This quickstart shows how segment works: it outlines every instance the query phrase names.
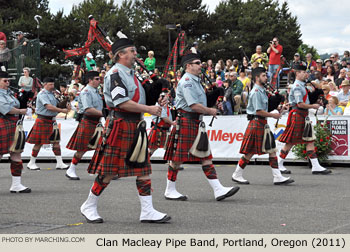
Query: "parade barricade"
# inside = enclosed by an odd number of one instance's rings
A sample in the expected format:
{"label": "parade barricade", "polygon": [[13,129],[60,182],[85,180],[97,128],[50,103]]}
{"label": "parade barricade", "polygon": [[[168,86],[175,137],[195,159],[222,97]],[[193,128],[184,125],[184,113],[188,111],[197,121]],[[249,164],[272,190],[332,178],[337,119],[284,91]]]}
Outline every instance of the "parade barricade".
{"label": "parade barricade", "polygon": [[[211,116],[205,116],[204,120],[207,126],[207,130],[214,161],[237,161],[242,156],[239,152],[245,130],[248,124],[246,115],[237,115],[233,116],[219,116],[214,120],[212,128],[208,126],[211,119]],[[332,152],[328,159],[334,163],[350,162],[349,149],[349,134],[350,116],[332,116],[328,118],[333,137],[332,144]],[[72,119],[57,119],[61,134],[61,143],[62,157],[70,160],[73,156],[74,152],[65,148],[70,138],[76,129],[78,122]],[[287,120],[287,116],[283,116],[279,121],[277,129],[275,128],[276,120],[269,118],[268,123],[277,140],[284,131]],[[51,145],[44,145],[39,152],[38,159],[54,159]],[[29,159],[33,145],[26,143],[24,151],[22,154],[23,159]],[[24,129],[27,136],[35,121],[34,120],[24,120]],[[164,149],[158,149],[152,156],[152,160],[162,160],[164,153]],[[257,156],[255,154],[252,160],[265,161],[268,159],[268,155]],[[89,151],[84,155],[83,159],[89,159],[93,156],[93,151]],[[288,162],[295,160],[295,157],[291,151],[287,158]],[[150,117],[145,117],[149,130],[151,119]],[[276,141],[278,150],[282,148],[284,144]],[[326,116],[319,116],[318,120],[324,120]],[[317,118],[311,116],[314,125]]]}

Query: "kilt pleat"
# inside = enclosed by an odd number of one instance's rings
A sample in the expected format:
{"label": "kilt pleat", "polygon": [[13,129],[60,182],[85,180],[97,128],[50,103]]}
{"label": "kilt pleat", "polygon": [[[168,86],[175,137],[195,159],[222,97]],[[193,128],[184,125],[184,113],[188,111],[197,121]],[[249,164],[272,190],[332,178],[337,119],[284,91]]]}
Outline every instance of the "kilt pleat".
{"label": "kilt pleat", "polygon": [[199,125],[200,120],[189,119],[182,116],[180,124],[180,130],[177,143],[176,149],[174,154],[174,145],[175,141],[176,127],[173,127],[169,137],[164,156],[164,160],[169,160],[176,162],[185,162],[200,161],[212,159],[211,153],[208,157],[202,158],[196,157],[189,153],[189,151],[193,144],[198,133]]}
{"label": "kilt pleat", "polygon": [[89,120],[87,119],[82,119],[71,138],[70,139],[66,147],[67,148],[71,150],[81,151],[85,151],[92,150],[88,148],[88,146],[89,142],[95,131],[97,123],[99,122]]}
{"label": "kilt pleat", "polygon": [[264,133],[264,127],[267,123],[267,121],[262,119],[254,119],[249,122],[249,123],[244,135],[240,150],[241,155],[242,154],[256,154],[261,155],[265,154],[262,150],[263,139]]}
{"label": "kilt pleat", "polygon": [[7,119],[3,118],[0,118],[0,155],[6,154],[9,153],[9,149],[11,146],[13,142],[16,128],[16,120]]}
{"label": "kilt pleat", "polygon": [[[98,147],[95,151],[89,166],[87,170],[89,173],[94,174],[96,173],[102,175],[119,175],[119,177],[138,176],[148,175],[151,174],[151,166],[149,156],[148,161],[145,166],[140,168],[130,167],[126,165],[125,160],[130,147],[131,147],[136,132],[138,121],[114,120],[114,127],[118,129],[114,135],[109,135],[106,142],[110,142],[110,138],[117,139],[114,144],[111,140],[111,144],[105,144],[103,152],[101,150],[102,136],[100,139]],[[110,120],[109,117],[106,121],[105,127],[104,134],[108,126]]]}
{"label": "kilt pleat", "polygon": [[[165,129],[159,128],[155,129],[153,125],[150,132],[148,137],[149,143],[149,149],[154,149],[163,148],[165,143],[168,130],[163,130]],[[157,144],[160,143],[159,145]]]}
{"label": "kilt pleat", "polygon": [[302,137],[305,125],[305,119],[308,114],[308,111],[291,111],[292,114],[290,115],[289,122],[286,127],[285,130],[279,139],[279,141],[284,143],[299,144],[304,144],[309,142],[303,140]]}
{"label": "kilt pleat", "polygon": [[26,142],[30,143],[31,144],[50,144],[50,140],[49,139],[53,131],[53,120],[47,119],[37,118],[29,134],[28,135]]}

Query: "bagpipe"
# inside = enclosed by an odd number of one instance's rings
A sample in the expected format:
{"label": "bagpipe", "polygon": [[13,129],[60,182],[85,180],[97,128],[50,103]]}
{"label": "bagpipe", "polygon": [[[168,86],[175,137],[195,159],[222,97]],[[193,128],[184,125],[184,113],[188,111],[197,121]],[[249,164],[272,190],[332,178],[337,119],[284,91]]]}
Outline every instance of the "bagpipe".
{"label": "bagpipe", "polygon": [[55,89],[53,92],[54,95],[58,103],[57,102],[57,107],[62,109],[67,108],[68,108],[69,98],[69,97],[61,93],[59,90]]}

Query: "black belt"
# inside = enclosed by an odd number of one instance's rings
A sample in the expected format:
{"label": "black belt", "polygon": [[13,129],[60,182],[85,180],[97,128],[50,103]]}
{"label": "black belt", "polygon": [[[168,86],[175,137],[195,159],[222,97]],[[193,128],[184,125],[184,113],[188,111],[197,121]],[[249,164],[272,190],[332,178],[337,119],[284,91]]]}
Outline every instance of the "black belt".
{"label": "black belt", "polygon": [[18,115],[10,114],[12,115],[8,114],[4,115],[1,113],[0,114],[0,118],[5,119],[14,120],[18,120],[19,116],[18,118]]}
{"label": "black belt", "polygon": [[54,117],[52,116],[48,116],[40,115],[38,114],[37,118],[42,119],[53,120]]}
{"label": "black belt", "polygon": [[247,118],[249,121],[255,119],[267,120],[266,119],[266,118],[261,116],[255,115],[247,114]]}
{"label": "black belt", "polygon": [[179,117],[183,117],[189,119],[200,120],[200,115],[199,113],[187,112],[183,112],[179,111],[178,114]]}
{"label": "black belt", "polygon": [[85,115],[84,113],[83,118],[83,119],[90,120],[90,121],[99,122],[100,118],[99,116],[93,116]]}
{"label": "black belt", "polygon": [[118,119],[121,118],[128,121],[135,121],[140,120],[142,119],[141,114],[141,113],[124,112],[116,111],[112,110],[110,114],[114,117]]}

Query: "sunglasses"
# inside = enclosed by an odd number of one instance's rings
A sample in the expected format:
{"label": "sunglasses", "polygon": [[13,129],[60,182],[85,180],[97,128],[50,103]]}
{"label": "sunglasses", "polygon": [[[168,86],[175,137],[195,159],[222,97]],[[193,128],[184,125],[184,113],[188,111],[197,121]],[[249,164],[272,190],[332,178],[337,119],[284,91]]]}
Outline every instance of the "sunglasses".
{"label": "sunglasses", "polygon": [[100,80],[100,78],[99,77],[95,77],[94,80]]}
{"label": "sunglasses", "polygon": [[5,81],[5,83],[10,81],[8,80],[3,80],[4,83]]}
{"label": "sunglasses", "polygon": [[201,62],[199,61],[190,63],[191,64],[201,65]]}

